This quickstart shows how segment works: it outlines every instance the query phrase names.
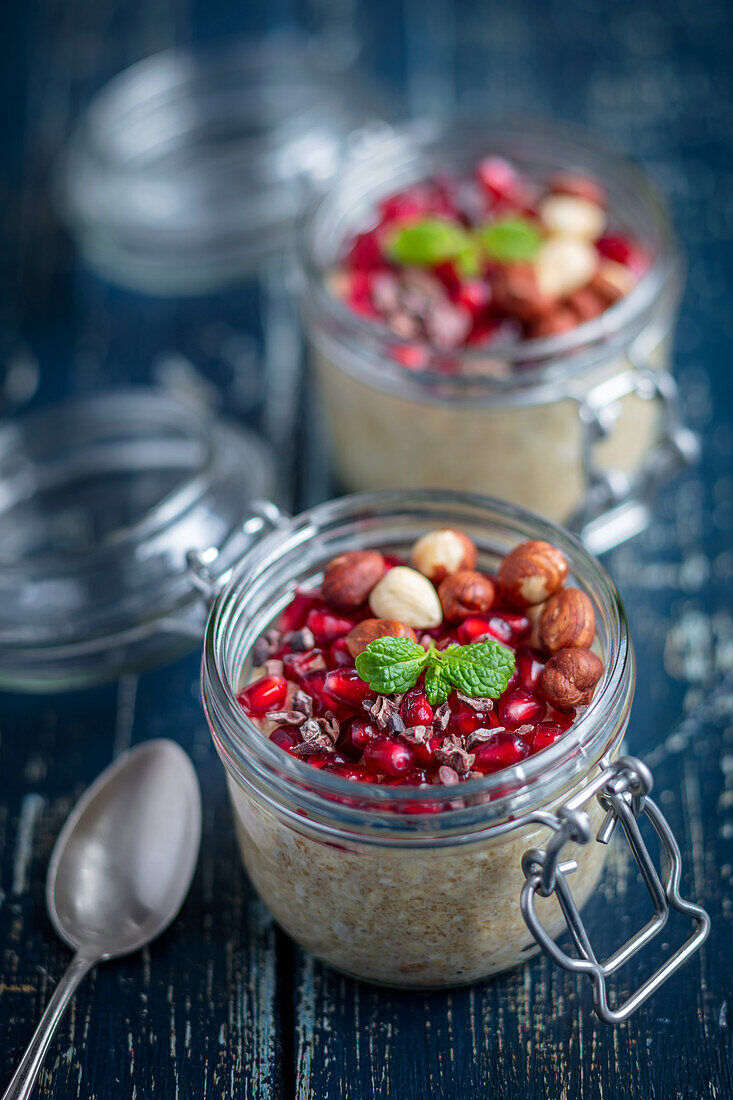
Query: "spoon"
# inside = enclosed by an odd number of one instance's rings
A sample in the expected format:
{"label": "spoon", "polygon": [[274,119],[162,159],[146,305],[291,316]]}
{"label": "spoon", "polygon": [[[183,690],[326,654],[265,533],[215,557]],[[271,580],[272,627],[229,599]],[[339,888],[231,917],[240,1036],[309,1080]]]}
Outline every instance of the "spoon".
{"label": "spoon", "polygon": [[55,990],[23,1058],[1,1100],[29,1100],[42,1061],[61,1018],[83,976],[97,963],[137,951],[160,934],[177,914],[187,894],[198,857],[201,831],[201,795],[194,767],[185,752],[172,740],[150,740],[127,752],[106,769],[75,806],[57,839],[48,869],[46,896],[49,917],[58,934],[76,953]]}

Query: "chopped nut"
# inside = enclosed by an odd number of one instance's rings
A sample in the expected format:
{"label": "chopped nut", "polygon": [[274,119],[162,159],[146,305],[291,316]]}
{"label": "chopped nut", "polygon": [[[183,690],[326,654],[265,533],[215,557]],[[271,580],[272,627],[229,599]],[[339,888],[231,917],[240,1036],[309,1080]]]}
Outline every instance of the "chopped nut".
{"label": "chopped nut", "polygon": [[401,731],[400,736],[406,741],[411,744],[426,744],[432,734],[432,726],[418,725],[417,726],[407,727]]}
{"label": "chopped nut", "polygon": [[504,732],[505,728],[500,726],[495,728],[480,727],[469,734],[466,743],[466,748],[470,750],[479,744],[486,742],[495,734],[500,732]]}
{"label": "chopped nut", "polygon": [[475,710],[482,713],[491,711],[494,706],[494,700],[488,697],[472,696],[468,696],[458,691],[456,693],[458,699],[470,706]]}
{"label": "chopped nut", "polygon": [[416,541],[412,548],[411,557],[413,566],[434,584],[438,584],[448,575],[463,570],[470,570],[474,568],[477,557],[477,549],[472,540],[462,532],[451,529],[443,529],[429,532]]}
{"label": "chopped nut", "polygon": [[383,555],[375,550],[345,552],[330,561],[326,568],[321,588],[323,598],[331,607],[341,610],[352,610],[361,606],[384,573],[385,563]]}
{"label": "chopped nut", "polygon": [[592,698],[595,687],[603,674],[603,663],[599,657],[589,649],[577,647],[562,649],[547,661],[540,680],[540,685],[548,703],[559,710],[566,711],[588,704]]}
{"label": "chopped nut", "polygon": [[459,776],[467,773],[473,764],[475,758],[473,754],[467,752],[460,739],[455,734],[445,738],[440,746],[435,749],[435,758],[442,764],[451,767]]}
{"label": "chopped nut", "polygon": [[439,783],[445,785],[454,785],[459,783],[459,777],[455,769],[447,765],[441,765],[438,770],[438,774],[437,778]]}
{"label": "chopped nut", "polygon": [[405,724],[399,713],[399,705],[394,701],[383,696],[379,696],[376,700],[364,700],[363,706],[378,728],[386,730],[392,733],[402,733],[405,728]]}
{"label": "chopped nut", "polygon": [[311,696],[300,688],[294,694],[291,703],[293,709],[301,712],[308,717],[313,716],[313,700]]}
{"label": "chopped nut", "polygon": [[284,672],[284,665],[282,660],[271,658],[266,660],[264,664],[265,675],[270,676],[282,676]]}
{"label": "chopped nut", "polygon": [[427,578],[415,570],[404,566],[397,566],[388,571],[374,587],[369,597],[369,605],[376,618],[395,620],[413,628],[432,628],[441,624],[443,618],[441,605],[434,587]]}
{"label": "chopped nut", "polygon": [[442,731],[446,729],[451,717],[451,710],[449,705],[446,701],[438,707],[434,712],[433,719],[433,725],[436,730]]}
{"label": "chopped nut", "polygon": [[540,622],[540,636],[543,646],[552,653],[564,648],[574,646],[585,648],[590,646],[595,635],[595,617],[592,602],[586,594],[577,588],[565,588],[554,594],[547,600]]}
{"label": "chopped nut", "polygon": [[356,625],[346,636],[345,641],[353,659],[366,649],[371,642],[381,637],[407,637],[416,642],[416,634],[412,628],[394,620],[373,618],[364,620]]}
{"label": "chopped nut", "polygon": [[445,577],[440,584],[438,593],[445,618],[451,621],[461,620],[475,614],[487,611],[493,605],[495,594],[495,585],[491,579],[480,572],[469,570],[463,570]]}
{"label": "chopped nut", "polygon": [[552,545],[542,540],[531,540],[520,544],[507,554],[500,565],[497,579],[502,592],[510,601],[518,606],[536,605],[543,602],[564,584],[568,571],[568,564],[563,554]]}

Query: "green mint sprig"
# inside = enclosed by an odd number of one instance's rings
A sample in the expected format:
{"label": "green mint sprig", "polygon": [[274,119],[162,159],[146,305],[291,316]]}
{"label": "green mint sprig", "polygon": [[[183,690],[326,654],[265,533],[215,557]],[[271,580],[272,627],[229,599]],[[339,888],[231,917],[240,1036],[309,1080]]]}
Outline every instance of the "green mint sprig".
{"label": "green mint sprig", "polygon": [[387,250],[390,258],[397,263],[412,266],[436,266],[453,259],[469,255],[472,245],[471,237],[460,224],[446,219],[432,217],[409,223],[399,228],[389,241]]}
{"label": "green mint sprig", "polygon": [[425,692],[432,705],[444,703],[454,688],[468,696],[498,698],[505,689],[515,669],[515,660],[513,652],[493,639],[464,645],[453,644],[441,651],[432,646],[428,650],[407,638],[384,637],[371,642],[363,652],[357,656],[355,664],[358,675],[375,691],[381,694],[402,693],[415,685],[421,674],[425,671]]}
{"label": "green mint sprig", "polygon": [[478,238],[485,252],[491,259],[501,262],[529,261],[535,257],[542,242],[541,234],[533,223],[527,219],[519,217],[511,217],[492,222],[480,228],[477,232]]}

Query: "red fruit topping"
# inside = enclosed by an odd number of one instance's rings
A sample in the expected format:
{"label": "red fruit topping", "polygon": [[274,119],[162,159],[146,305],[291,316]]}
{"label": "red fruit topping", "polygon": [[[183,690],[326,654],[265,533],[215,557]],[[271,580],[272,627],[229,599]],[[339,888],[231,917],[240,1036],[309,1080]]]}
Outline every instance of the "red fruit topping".
{"label": "red fruit topping", "polygon": [[477,177],[480,183],[494,203],[504,206],[522,208],[531,204],[535,198],[535,189],[530,182],[519,174],[509,162],[499,157],[486,157],[478,164]]}
{"label": "red fruit topping", "polygon": [[384,262],[376,230],[372,230],[357,235],[345,259],[347,266],[353,270],[369,271],[382,266]]}
{"label": "red fruit topping", "polygon": [[339,746],[345,751],[352,752],[360,756],[369,742],[381,736],[377,727],[368,721],[361,719],[354,719],[342,726]]}
{"label": "red fruit topping", "polygon": [[289,751],[301,741],[300,737],[294,727],[290,726],[279,726],[270,733],[270,740],[284,750]]}
{"label": "red fruit topping", "polygon": [[279,627],[283,633],[300,630],[305,624],[307,615],[311,609],[321,603],[320,596],[307,593],[296,592],[290,603],[282,612],[279,619]]}
{"label": "red fruit topping", "polygon": [[336,640],[331,646],[329,651],[330,663],[336,667],[352,666],[353,662],[353,658],[344,638],[343,637]]}
{"label": "red fruit topping", "polygon": [[433,708],[424,692],[417,687],[408,691],[403,697],[400,707],[400,714],[406,726],[430,725],[433,720]]}
{"label": "red fruit topping", "polygon": [[360,677],[355,668],[340,668],[328,672],[325,677],[324,688],[324,694],[355,711],[362,711],[362,703],[374,694],[367,683]]}
{"label": "red fruit topping", "polygon": [[528,744],[518,735],[505,731],[500,731],[493,735],[491,739],[476,746],[474,750],[475,757],[473,769],[483,774],[489,774],[514,765],[525,759],[529,754],[530,750]]}
{"label": "red fruit topping", "polygon": [[280,675],[258,679],[237,695],[237,701],[247,712],[253,715],[261,715],[271,710],[276,710],[282,707],[286,699],[288,687],[287,680]]}
{"label": "red fruit topping", "polygon": [[372,782],[372,776],[363,765],[337,760],[332,759],[325,762],[322,766],[322,771],[333,773],[350,780],[366,782]]}
{"label": "red fruit topping", "polygon": [[544,668],[544,663],[532,650],[520,649],[516,656],[516,668],[519,686],[525,691],[531,694],[537,691],[540,677]]}
{"label": "red fruit topping", "polygon": [[477,640],[488,632],[489,620],[487,617],[472,617],[464,620],[457,629],[457,635],[458,641],[462,644],[469,644]]}
{"label": "red fruit topping", "polygon": [[412,370],[422,370],[427,369],[429,358],[428,350],[422,346],[413,344],[411,345],[394,345],[390,351],[394,359],[407,369]]}
{"label": "red fruit topping", "polygon": [[514,728],[526,724],[532,725],[540,721],[545,713],[546,707],[544,703],[522,690],[517,690],[501,698],[498,705],[498,714],[501,724],[507,727]]}
{"label": "red fruit topping", "polygon": [[623,265],[629,265],[634,251],[634,247],[628,239],[619,235],[609,235],[600,238],[596,243],[596,247],[599,253],[604,257]]}
{"label": "red fruit topping", "polygon": [[416,761],[411,747],[392,738],[380,738],[368,743],[364,751],[364,762],[367,768],[373,773],[380,773],[395,777],[403,775],[411,769]]}
{"label": "red fruit topping", "polygon": [[304,681],[308,673],[319,666],[323,668],[324,658],[323,651],[317,647],[306,652],[286,654],[283,658],[284,671],[286,676],[304,688]]}
{"label": "red fruit topping", "polygon": [[532,739],[532,754],[536,753],[549,746],[562,737],[565,731],[558,724],[550,722],[542,722],[537,726]]}
{"label": "red fruit topping", "polygon": [[442,736],[435,735],[426,742],[414,745],[413,748],[416,762],[422,767],[431,771],[435,771],[437,767],[437,762],[434,755],[435,751],[442,743]]}
{"label": "red fruit topping", "polygon": [[356,620],[337,615],[329,611],[314,609],[307,614],[306,625],[312,632],[317,644],[332,641],[345,635],[354,627]]}
{"label": "red fruit topping", "polygon": [[451,714],[446,733],[465,736],[482,727],[489,728],[493,725],[499,724],[494,716],[494,711],[480,712],[464,702],[460,701],[451,707]]}

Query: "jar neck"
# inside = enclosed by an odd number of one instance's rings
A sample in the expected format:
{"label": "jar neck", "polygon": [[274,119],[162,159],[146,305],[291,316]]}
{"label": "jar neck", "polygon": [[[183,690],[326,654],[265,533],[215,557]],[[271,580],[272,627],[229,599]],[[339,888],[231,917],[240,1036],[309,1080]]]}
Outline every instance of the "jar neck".
{"label": "jar neck", "polygon": [[[617,592],[603,569],[573,536],[531,514],[482,496],[424,492],[359,494],[326,504],[296,517],[287,527],[268,536],[248,555],[214,607],[207,626],[202,669],[202,692],[205,710],[216,747],[232,779],[301,829],[307,827],[329,837],[350,837],[377,844],[454,844],[520,827],[533,811],[551,804],[593,772],[598,762],[620,742],[627,722],[634,684],[634,663],[624,615]],[[512,546],[531,537],[554,543],[567,557],[574,582],[584,588],[594,602],[600,646],[605,658],[605,673],[591,705],[556,744],[512,768],[453,787],[399,788],[361,784],[319,771],[285,753],[262,735],[236,702],[236,688],[255,640],[288,602],[296,585],[316,584],[324,563],[339,552],[375,546],[392,553],[404,553],[419,534],[438,525],[463,529],[476,542],[485,568],[494,565]]]}
{"label": "jar neck", "polygon": [[[311,338],[326,355],[336,356],[340,366],[389,390],[431,391],[440,386],[440,400],[452,395],[472,400],[481,392],[503,400],[543,388],[557,390],[558,384],[579,376],[628,346],[655,324],[661,336],[669,329],[682,290],[683,272],[678,246],[662,199],[639,171],[624,159],[569,128],[524,122],[472,129],[457,127],[443,130],[414,124],[375,135],[336,178],[327,195],[313,206],[301,229],[300,258],[304,278],[303,307]],[[396,336],[384,326],[359,316],[329,290],[325,277],[341,257],[345,240],[368,224],[379,199],[438,173],[468,173],[487,151],[518,163],[529,175],[543,175],[572,166],[604,180],[614,220],[643,243],[652,263],[631,292],[600,315],[565,334],[445,353]],[[396,361],[395,348],[417,348],[425,358],[425,368],[408,371]]]}

